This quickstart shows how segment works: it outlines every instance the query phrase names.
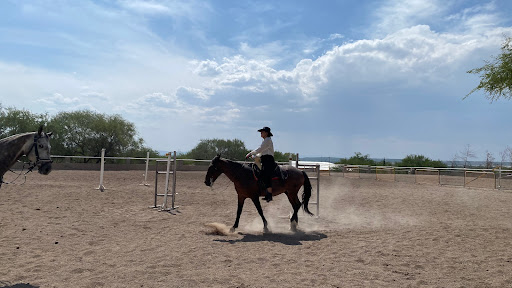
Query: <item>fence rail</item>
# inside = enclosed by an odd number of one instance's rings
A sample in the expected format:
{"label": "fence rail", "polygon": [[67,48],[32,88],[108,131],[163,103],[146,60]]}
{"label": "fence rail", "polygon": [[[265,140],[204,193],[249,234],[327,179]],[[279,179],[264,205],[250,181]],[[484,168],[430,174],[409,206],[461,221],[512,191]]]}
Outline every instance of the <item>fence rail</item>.
{"label": "fence rail", "polygon": [[378,180],[398,182],[406,182],[424,184],[444,185],[468,187],[473,188],[483,188],[512,190],[512,170],[499,168],[489,169],[465,168],[440,168],[418,167],[369,166],[364,165],[340,165],[334,170],[342,173],[343,177],[352,178],[373,179]]}

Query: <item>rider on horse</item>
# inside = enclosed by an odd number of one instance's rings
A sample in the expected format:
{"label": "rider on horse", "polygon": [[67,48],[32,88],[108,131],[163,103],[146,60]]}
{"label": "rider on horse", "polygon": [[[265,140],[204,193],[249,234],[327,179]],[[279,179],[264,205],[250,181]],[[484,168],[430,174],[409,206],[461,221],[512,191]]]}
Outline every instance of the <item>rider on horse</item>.
{"label": "rider on horse", "polygon": [[263,181],[267,190],[266,195],[263,199],[268,202],[272,201],[272,175],[277,166],[274,157],[274,150],[273,143],[271,138],[273,135],[269,127],[264,127],[257,132],[261,132],[261,136],[263,140],[260,147],[250,152],[246,155],[246,159],[257,154],[261,154],[262,171],[262,175]]}

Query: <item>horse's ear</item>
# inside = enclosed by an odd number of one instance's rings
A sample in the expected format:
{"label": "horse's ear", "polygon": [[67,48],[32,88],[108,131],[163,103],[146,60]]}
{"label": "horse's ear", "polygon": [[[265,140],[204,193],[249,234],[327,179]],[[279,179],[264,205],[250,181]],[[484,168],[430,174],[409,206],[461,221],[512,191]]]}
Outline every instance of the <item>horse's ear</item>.
{"label": "horse's ear", "polygon": [[46,133],[48,137],[51,137],[53,134],[53,132],[50,132]]}
{"label": "horse's ear", "polygon": [[43,130],[43,125],[40,125],[38,130],[38,134],[40,137]]}
{"label": "horse's ear", "polygon": [[218,152],[217,157],[220,158],[221,156],[220,152],[219,154]]}

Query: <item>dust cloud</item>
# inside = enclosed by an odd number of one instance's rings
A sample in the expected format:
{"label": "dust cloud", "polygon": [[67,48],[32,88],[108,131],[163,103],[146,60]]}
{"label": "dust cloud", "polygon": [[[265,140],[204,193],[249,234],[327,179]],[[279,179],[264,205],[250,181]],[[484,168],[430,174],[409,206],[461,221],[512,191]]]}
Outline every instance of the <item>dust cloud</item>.
{"label": "dust cloud", "polygon": [[[402,211],[398,202],[396,207],[386,205],[387,200],[386,193],[392,193],[397,188],[391,183],[362,179],[348,179],[336,175],[320,177],[320,202],[319,215],[310,216],[301,209],[298,214],[299,218],[298,231],[305,232],[351,229],[370,229],[390,227],[415,225],[419,222],[413,214]],[[293,211],[286,195],[282,194],[275,197],[273,202],[262,204],[265,217],[272,232],[281,233],[290,233],[290,218]],[[262,231],[263,225],[261,218],[257,215],[243,227],[244,231],[253,232]],[[316,183],[313,183],[313,191],[308,210],[316,214],[316,204],[310,204],[317,202]],[[299,198],[302,194],[302,188],[299,192]]]}

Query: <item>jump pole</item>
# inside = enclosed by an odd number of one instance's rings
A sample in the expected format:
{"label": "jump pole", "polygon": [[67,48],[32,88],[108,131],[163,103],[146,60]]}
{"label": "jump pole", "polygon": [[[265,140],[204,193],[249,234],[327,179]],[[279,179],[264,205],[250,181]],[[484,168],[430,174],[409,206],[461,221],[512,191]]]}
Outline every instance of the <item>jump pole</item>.
{"label": "jump pole", "polygon": [[105,148],[103,148],[101,152],[101,156],[100,173],[100,182],[98,188],[95,189],[102,191],[103,193],[105,189],[106,189],[103,184],[104,174],[104,162],[105,152]]}

